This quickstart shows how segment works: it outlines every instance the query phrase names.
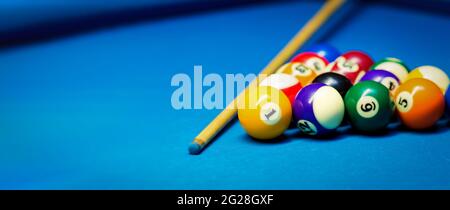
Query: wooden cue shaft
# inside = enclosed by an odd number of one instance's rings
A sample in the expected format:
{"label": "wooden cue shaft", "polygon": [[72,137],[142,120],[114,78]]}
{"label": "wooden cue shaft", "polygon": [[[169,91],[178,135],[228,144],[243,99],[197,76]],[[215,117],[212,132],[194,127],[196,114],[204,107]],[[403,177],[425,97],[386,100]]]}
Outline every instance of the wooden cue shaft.
{"label": "wooden cue shaft", "polygon": [[[252,81],[248,88],[256,84],[262,75],[268,75],[274,73],[278,67],[285,63],[326,21],[339,7],[343,5],[344,0],[328,0],[321,8],[302,28],[289,42],[271,61],[261,72],[256,79]],[[208,126],[202,130],[192,143],[188,151],[192,154],[199,154],[203,149],[223,128],[226,125],[233,119],[237,111],[236,104],[240,97],[242,97],[244,90],[213,120]]]}

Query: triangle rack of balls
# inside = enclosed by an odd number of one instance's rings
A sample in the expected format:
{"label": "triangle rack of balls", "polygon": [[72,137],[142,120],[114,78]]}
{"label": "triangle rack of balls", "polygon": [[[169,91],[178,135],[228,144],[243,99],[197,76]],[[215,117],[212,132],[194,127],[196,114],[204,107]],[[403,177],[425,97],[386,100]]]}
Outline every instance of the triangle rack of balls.
{"label": "triangle rack of balls", "polygon": [[448,90],[449,79],[445,71],[437,67],[428,65],[420,66],[410,70],[404,62],[397,58],[387,57],[376,62],[365,52],[355,50],[342,53],[333,46],[326,44],[317,44],[296,55],[287,63],[279,68],[276,73],[268,76],[257,85],[246,90],[238,108],[238,116],[240,123],[248,135],[258,140],[271,140],[279,138],[288,128],[297,129],[301,135],[322,136],[334,133],[341,126],[347,125],[358,131],[369,133],[385,130],[389,124],[397,122],[407,129],[419,130],[431,128],[443,117],[446,108],[450,103]]}

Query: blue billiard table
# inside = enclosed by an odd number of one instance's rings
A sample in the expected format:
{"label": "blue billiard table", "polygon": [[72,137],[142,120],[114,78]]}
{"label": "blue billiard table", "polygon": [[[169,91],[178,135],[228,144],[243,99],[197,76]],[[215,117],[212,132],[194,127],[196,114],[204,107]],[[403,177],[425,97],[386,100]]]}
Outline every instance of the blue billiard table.
{"label": "blue billiard table", "polygon": [[[170,98],[177,87],[171,85],[172,76],[181,73],[193,76],[195,66],[202,65],[203,74],[246,74],[259,72],[322,5],[323,1],[230,1],[129,1],[125,4],[120,1],[88,7],[86,1],[65,5],[57,5],[51,0],[47,0],[47,4],[23,5],[17,1],[2,5],[0,10],[19,15],[9,17],[11,21],[1,21],[0,40],[0,189],[450,189],[450,133],[445,117],[432,129],[424,131],[411,131],[394,124],[385,132],[375,135],[370,135],[344,130],[333,138],[319,140],[298,135],[296,129],[288,129],[285,140],[269,143],[257,142],[247,136],[237,120],[233,120],[200,155],[189,155],[187,149],[193,138],[222,110],[212,109],[173,109]],[[380,1],[349,2],[301,48],[304,49],[316,43],[329,43],[344,52],[355,49],[365,51],[376,60],[386,57],[399,57],[411,68],[422,65],[435,65],[450,73],[449,49],[450,45],[450,13],[441,2]],[[46,8],[45,15],[34,12],[33,8]]]}

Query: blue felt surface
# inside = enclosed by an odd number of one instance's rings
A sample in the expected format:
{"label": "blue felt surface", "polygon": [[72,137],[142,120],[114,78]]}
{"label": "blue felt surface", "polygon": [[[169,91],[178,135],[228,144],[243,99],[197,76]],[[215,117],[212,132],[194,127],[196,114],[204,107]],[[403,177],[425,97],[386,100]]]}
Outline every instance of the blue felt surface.
{"label": "blue felt surface", "polygon": [[[320,2],[308,1],[257,5],[155,20],[96,31],[0,50],[0,188],[5,189],[142,189],[336,189],[450,189],[450,141],[447,127],[424,133],[394,130],[387,134],[375,137],[346,133],[333,139],[320,141],[302,137],[292,137],[280,143],[268,144],[255,142],[248,138],[237,122],[199,156],[188,155],[188,145],[197,134],[220,110],[191,110],[175,111],[170,104],[170,97],[175,88],[170,86],[171,77],[178,73],[193,74],[193,65],[203,65],[203,73],[256,73],[271,59],[320,6]],[[412,67],[425,64],[436,65],[449,72],[450,67],[447,50],[450,46],[450,19],[448,15],[407,8],[395,7],[379,3],[370,3],[359,6],[350,17],[336,24],[330,33],[323,32],[321,39],[344,51],[351,49],[362,49],[377,59],[387,56],[399,57]],[[295,136],[292,130],[287,135]]]}
{"label": "blue felt surface", "polygon": [[143,8],[147,7],[151,12],[151,8],[156,8],[161,6],[181,4],[204,1],[202,0],[130,0],[126,1],[118,0],[67,0],[63,1],[55,0],[36,0],[32,1],[14,0],[0,1],[0,32],[3,33],[20,28],[29,27],[38,24],[42,24],[44,25],[49,22],[58,21],[63,21],[68,19],[108,12],[124,10],[132,8]]}

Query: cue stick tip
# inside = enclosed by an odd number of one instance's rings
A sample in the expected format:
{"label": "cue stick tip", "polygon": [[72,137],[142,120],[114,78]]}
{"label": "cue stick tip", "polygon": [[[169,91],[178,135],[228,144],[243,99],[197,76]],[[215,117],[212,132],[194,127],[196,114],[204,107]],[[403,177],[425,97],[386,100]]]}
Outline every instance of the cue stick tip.
{"label": "cue stick tip", "polygon": [[200,154],[201,151],[203,147],[198,143],[194,142],[189,146],[188,152],[189,150],[189,154],[193,155],[197,155]]}

